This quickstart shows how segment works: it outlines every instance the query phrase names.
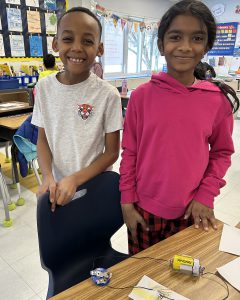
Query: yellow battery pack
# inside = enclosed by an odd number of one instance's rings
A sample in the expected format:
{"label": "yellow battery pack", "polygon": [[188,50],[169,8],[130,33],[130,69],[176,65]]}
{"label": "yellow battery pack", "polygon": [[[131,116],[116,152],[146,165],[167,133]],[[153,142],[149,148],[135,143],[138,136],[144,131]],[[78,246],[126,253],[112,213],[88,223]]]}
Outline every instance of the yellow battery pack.
{"label": "yellow battery pack", "polygon": [[183,273],[195,276],[200,276],[203,272],[204,268],[202,267],[201,267],[199,259],[194,259],[193,257],[185,255],[174,255],[172,259],[170,260],[170,264],[173,270]]}

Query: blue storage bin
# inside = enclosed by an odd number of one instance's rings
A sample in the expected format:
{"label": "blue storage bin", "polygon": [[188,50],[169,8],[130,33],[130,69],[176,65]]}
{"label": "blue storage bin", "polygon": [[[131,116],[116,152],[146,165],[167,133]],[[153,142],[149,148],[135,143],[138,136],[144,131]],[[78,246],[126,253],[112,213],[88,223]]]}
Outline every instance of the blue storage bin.
{"label": "blue storage bin", "polygon": [[22,84],[23,86],[27,86],[30,82],[30,76],[22,76]]}
{"label": "blue storage bin", "polygon": [[0,88],[1,90],[8,89],[18,89],[19,87],[19,83],[18,79],[0,79]]}
{"label": "blue storage bin", "polygon": [[29,76],[30,78],[30,83],[37,83],[38,79],[38,76],[36,75],[32,75],[34,76]]}
{"label": "blue storage bin", "polygon": [[19,86],[22,86],[22,76],[14,76],[11,78],[16,79],[19,81]]}

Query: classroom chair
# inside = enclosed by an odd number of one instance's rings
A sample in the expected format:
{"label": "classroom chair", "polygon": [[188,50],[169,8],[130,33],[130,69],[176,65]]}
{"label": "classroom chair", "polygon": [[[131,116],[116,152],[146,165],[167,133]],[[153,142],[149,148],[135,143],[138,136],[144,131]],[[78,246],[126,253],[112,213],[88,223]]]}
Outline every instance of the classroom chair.
{"label": "classroom chair", "polygon": [[39,186],[42,182],[38,172],[36,163],[37,161],[37,146],[36,146],[38,134],[38,130],[36,126],[32,124],[31,125],[31,120],[32,116],[29,116],[22,124],[14,135],[13,138],[14,143],[20,153],[17,154],[20,167],[20,172],[23,177],[25,177],[28,173],[29,165],[33,167],[33,170],[37,180]]}
{"label": "classroom chair", "polygon": [[49,273],[49,282],[47,298],[51,297],[76,284],[90,277],[90,271],[98,267],[102,267],[107,268],[119,262],[128,257],[128,255],[115,251],[111,246],[110,241],[111,236],[123,225],[123,221],[120,203],[119,180],[119,174],[109,171],[101,174],[79,187],[77,193],[82,193],[83,197],[78,197],[65,206],[57,206],[55,212],[51,211],[48,192],[38,199],[37,212],[37,224],[40,256],[42,267]]}

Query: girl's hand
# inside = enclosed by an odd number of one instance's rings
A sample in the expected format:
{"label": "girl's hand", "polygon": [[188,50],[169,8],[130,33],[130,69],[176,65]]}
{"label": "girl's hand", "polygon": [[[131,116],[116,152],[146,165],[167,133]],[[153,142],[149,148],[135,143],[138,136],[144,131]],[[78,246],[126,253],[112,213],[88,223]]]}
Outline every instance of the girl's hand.
{"label": "girl's hand", "polygon": [[146,224],[143,218],[137,211],[134,207],[134,204],[130,203],[128,204],[123,204],[121,205],[122,209],[123,217],[125,223],[130,231],[134,242],[137,242],[137,224],[140,223],[145,231],[149,231],[149,229]]}
{"label": "girl's hand", "polygon": [[56,203],[57,204],[63,206],[70,202],[76,192],[77,187],[78,187],[76,179],[74,175],[70,175],[70,176],[65,177],[61,180],[58,182],[57,187],[56,196],[56,200],[54,204],[53,210],[55,210]]}
{"label": "girl's hand", "polygon": [[56,193],[57,185],[52,175],[50,175],[45,177],[44,176],[42,184],[39,188],[38,192],[37,193],[37,198],[38,198],[43,194],[46,192],[48,192],[51,194],[49,195],[50,201],[51,203],[55,202],[56,197]]}
{"label": "girl's hand", "polygon": [[188,219],[191,214],[194,220],[195,228],[199,228],[200,223],[202,223],[203,229],[207,232],[209,227],[209,223],[212,225],[213,229],[217,229],[216,219],[215,218],[214,214],[213,209],[210,208],[200,203],[195,200],[192,200],[192,201],[189,205],[185,213],[184,219]]}

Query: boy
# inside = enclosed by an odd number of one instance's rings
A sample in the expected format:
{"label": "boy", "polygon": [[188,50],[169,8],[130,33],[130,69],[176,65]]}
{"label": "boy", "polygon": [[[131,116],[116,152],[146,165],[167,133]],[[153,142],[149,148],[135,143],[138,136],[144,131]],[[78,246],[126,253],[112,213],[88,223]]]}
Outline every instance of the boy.
{"label": "boy", "polygon": [[37,97],[31,122],[39,127],[39,133],[37,146],[39,163],[43,176],[43,183],[38,192],[38,196],[47,191],[50,191],[50,200],[52,204],[52,211],[54,211],[56,204],[61,205],[67,204],[75,194],[77,187],[107,169],[118,159],[120,142],[119,131],[122,127],[121,102],[119,93],[115,88],[95,75],[90,70],[96,56],[102,56],[104,51],[103,46],[100,40],[102,28],[98,18],[89,10],[82,7],[75,7],[64,13],[58,22],[57,34],[53,42],[53,50],[59,52],[60,58],[64,65],[64,72],[50,75],[40,81],[37,86]]}
{"label": "boy", "polygon": [[40,79],[53,73],[55,73],[58,71],[56,70],[55,57],[51,54],[47,54],[43,59],[43,64],[45,68],[45,70],[41,72],[40,71],[39,78]]}

